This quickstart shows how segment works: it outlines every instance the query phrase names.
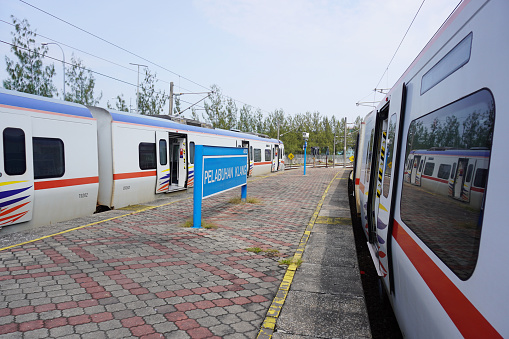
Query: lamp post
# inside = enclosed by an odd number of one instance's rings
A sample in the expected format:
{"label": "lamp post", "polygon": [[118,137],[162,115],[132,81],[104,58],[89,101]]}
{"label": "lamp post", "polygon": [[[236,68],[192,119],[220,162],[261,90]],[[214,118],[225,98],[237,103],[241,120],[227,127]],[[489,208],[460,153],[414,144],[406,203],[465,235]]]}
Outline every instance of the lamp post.
{"label": "lamp post", "polygon": [[44,46],[51,45],[55,45],[59,47],[61,49],[63,58],[62,62],[63,68],[63,96],[65,101],[66,92],[65,89],[65,54],[62,47],[57,43],[51,42],[49,43],[43,43],[40,45]]}
{"label": "lamp post", "polygon": [[132,65],[136,65],[138,69],[137,86],[137,92],[136,109],[136,110],[139,115],[139,72],[140,66],[144,67],[148,67],[148,66],[140,64],[132,63],[129,64]]}

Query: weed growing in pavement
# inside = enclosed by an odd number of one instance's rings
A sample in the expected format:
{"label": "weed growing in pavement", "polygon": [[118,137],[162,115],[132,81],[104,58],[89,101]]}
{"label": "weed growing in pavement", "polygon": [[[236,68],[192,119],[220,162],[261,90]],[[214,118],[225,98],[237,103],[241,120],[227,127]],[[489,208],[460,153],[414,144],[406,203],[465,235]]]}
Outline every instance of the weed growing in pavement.
{"label": "weed growing in pavement", "polygon": [[[202,228],[209,229],[217,229],[218,227],[218,226],[212,223],[202,220],[201,225]],[[185,228],[189,228],[193,227],[193,220],[192,218],[187,220],[186,221],[181,227]]]}
{"label": "weed growing in pavement", "polygon": [[232,204],[246,204],[244,203],[253,204],[260,204],[261,202],[261,200],[257,198],[253,197],[247,197],[245,202],[241,201],[241,197],[236,196],[238,197],[231,198],[228,202]]}
{"label": "weed growing in pavement", "polygon": [[303,261],[299,258],[300,259],[295,259],[294,257],[290,257],[292,258],[283,259],[278,262],[281,265],[288,265],[295,264],[299,268]]}
{"label": "weed growing in pavement", "polygon": [[251,248],[246,248],[246,251],[251,252],[258,253],[256,254],[263,252],[263,255],[267,257],[272,257],[279,256],[279,251],[275,249],[262,249],[258,247],[253,247]]}

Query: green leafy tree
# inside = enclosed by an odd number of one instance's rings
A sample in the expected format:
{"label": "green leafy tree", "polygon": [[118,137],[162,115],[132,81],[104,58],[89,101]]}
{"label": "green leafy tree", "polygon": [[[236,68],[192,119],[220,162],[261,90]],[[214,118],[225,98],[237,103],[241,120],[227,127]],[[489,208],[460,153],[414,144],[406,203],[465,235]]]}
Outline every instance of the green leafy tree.
{"label": "green leafy tree", "polygon": [[115,109],[119,111],[121,111],[128,112],[129,110],[128,105],[127,107],[124,97],[123,99],[123,94],[119,95],[117,95],[115,103],[115,107],[112,106],[108,100],[107,105],[107,107],[110,109]]}
{"label": "green leafy tree", "polygon": [[21,21],[11,15],[12,20],[16,31],[10,33],[13,36],[11,49],[16,57],[17,61],[12,60],[5,55],[6,69],[10,78],[3,81],[3,86],[7,89],[49,97],[57,94],[55,86],[53,84],[52,79],[55,74],[55,70],[54,65],[44,66],[42,60],[47,53],[48,49],[46,46],[37,46],[35,40],[37,33],[31,30],[28,22],[25,18]]}
{"label": "green leafy tree", "polygon": [[156,90],[155,85],[158,83],[157,74],[153,74],[147,69],[145,69],[145,76],[144,80],[140,85],[140,91],[138,101],[138,109],[140,114],[149,115],[153,115],[162,114],[165,105],[169,95],[166,95],[165,91]]}
{"label": "green leafy tree", "polygon": [[225,115],[223,99],[220,88],[216,85],[212,85],[211,88],[212,92],[209,96],[207,101],[204,102],[205,112],[205,118],[207,122],[211,124],[215,128],[225,128]]}
{"label": "green leafy tree", "polygon": [[177,114],[181,111],[180,102],[180,96],[174,96],[174,104],[173,113],[171,113],[175,115]]}
{"label": "green leafy tree", "polygon": [[88,70],[84,65],[81,59],[77,58],[73,54],[71,58],[72,66],[67,68],[66,73],[66,81],[67,89],[64,100],[91,106],[97,105],[102,97],[102,91],[98,97],[94,97],[95,79],[91,70]]}

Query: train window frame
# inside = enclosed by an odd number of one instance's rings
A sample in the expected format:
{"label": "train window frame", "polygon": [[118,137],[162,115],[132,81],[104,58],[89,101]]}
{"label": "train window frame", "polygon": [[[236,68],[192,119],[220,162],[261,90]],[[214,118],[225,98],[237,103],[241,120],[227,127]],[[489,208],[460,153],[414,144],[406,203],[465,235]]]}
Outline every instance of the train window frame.
{"label": "train window frame", "polygon": [[465,182],[470,183],[472,178],[473,168],[474,165],[473,164],[469,164],[467,168],[465,180]]}
{"label": "train window frame", "polygon": [[[165,166],[168,162],[168,158],[167,153],[168,155],[167,143],[165,139],[159,139],[159,157],[160,161],[159,162],[161,166]],[[164,158],[164,162],[163,160]]]}
{"label": "train window frame", "polygon": [[[468,280],[474,272],[478,260],[483,226],[484,203],[488,189],[488,180],[496,111],[495,100],[491,91],[487,88],[483,88],[433,111],[414,118],[407,127],[406,147],[404,156],[408,159],[421,150],[423,154],[433,155],[436,163],[447,165],[441,169],[443,180],[421,178],[418,188],[405,178],[401,189],[399,210],[401,221],[426,247],[460,279],[464,281]],[[486,165],[482,167],[477,184],[486,186],[475,190],[463,187],[460,195],[456,186],[449,178],[450,173],[445,177],[446,167],[451,166],[455,158],[483,158]],[[482,194],[475,199],[464,199],[464,189],[473,194]]]}
{"label": "train window frame", "polygon": [[482,188],[485,189],[486,187],[487,180],[488,174],[488,169],[486,168],[477,168],[475,172],[473,183],[473,186],[478,188]]}
{"label": "train window frame", "polygon": [[[433,162],[428,161],[428,163],[427,161],[424,167],[423,174],[423,175],[430,176],[432,176],[434,171],[435,165],[435,163]],[[430,169],[429,171],[427,170]]]}
{"label": "train window frame", "polygon": [[189,162],[190,164],[194,164],[195,150],[195,144],[194,142],[190,142],[189,145]]}
{"label": "train window frame", "polygon": [[[63,177],[65,173],[65,153],[64,142],[60,139],[56,138],[32,137],[34,179],[42,179]],[[43,162],[50,163],[50,166],[42,166]],[[44,147],[46,152],[39,151]],[[47,156],[43,156],[45,152]]]}
{"label": "train window frame", "polygon": [[259,162],[257,163],[261,162],[261,149],[257,148],[255,148],[254,151],[254,162]]}
{"label": "train window frame", "polygon": [[421,87],[420,94],[423,95],[469,62],[471,55],[471,50],[473,39],[473,33],[471,32],[466,36],[441,59],[422,76],[421,81]]}
{"label": "train window frame", "polygon": [[157,169],[156,150],[156,144],[148,142],[141,142],[138,147],[139,155],[139,166],[141,170],[152,170]]}
{"label": "train window frame", "polygon": [[438,170],[437,174],[437,178],[446,180],[449,179],[451,172],[452,165],[448,164],[440,164]]}
{"label": "train window frame", "polygon": [[[25,174],[27,169],[26,144],[26,136],[23,129],[12,127],[7,127],[2,131],[3,145],[3,150],[4,172],[10,176],[16,176]],[[9,133],[17,133],[17,135],[9,135]],[[21,138],[23,142],[20,142]],[[19,164],[15,164],[16,161]]]}
{"label": "train window frame", "polygon": [[265,149],[264,160],[265,161],[269,161],[273,160],[271,158],[271,149]]}

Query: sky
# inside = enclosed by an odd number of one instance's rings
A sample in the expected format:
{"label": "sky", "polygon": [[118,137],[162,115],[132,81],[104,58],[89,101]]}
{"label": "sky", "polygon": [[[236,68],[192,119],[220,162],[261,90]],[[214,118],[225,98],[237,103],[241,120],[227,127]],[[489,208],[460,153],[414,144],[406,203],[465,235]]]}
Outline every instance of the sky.
{"label": "sky", "polygon": [[[219,86],[223,95],[234,99],[239,109],[245,104],[261,109],[264,115],[281,108],[287,116],[310,112],[340,119],[346,117],[350,123],[358,116],[364,117],[372,108],[358,103],[381,100],[383,96],[374,92],[374,88],[391,88],[458,4],[460,0],[426,0],[402,43],[402,39],[423,0],[187,0],[106,1],[32,0],[0,0],[0,40],[11,43],[13,29],[11,15],[28,21],[38,35],[36,43],[56,41],[62,48],[67,63],[73,54],[88,68],[106,76],[95,74],[97,94],[102,91],[101,107],[121,94],[134,109],[138,71],[131,63],[146,65],[159,79],[157,88],[169,93],[169,83],[173,81],[175,93],[207,92],[213,84]],[[47,59],[47,63],[54,63],[57,74],[53,80],[58,90],[62,94],[62,62]],[[62,61],[62,52],[58,46],[50,45],[48,55]],[[192,104],[203,98],[203,94],[184,94],[181,99]],[[0,53],[15,60],[9,45],[0,42]],[[0,80],[7,77],[4,56],[0,62]],[[388,69],[389,63],[401,42],[400,47]],[[181,107],[186,108],[191,105],[182,102]],[[191,117],[189,110],[183,116]],[[196,106],[203,107],[203,101]]]}

